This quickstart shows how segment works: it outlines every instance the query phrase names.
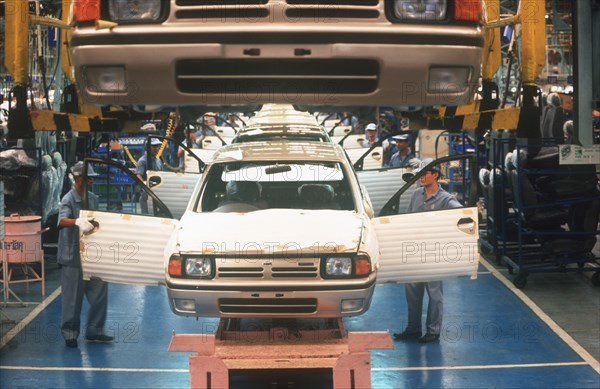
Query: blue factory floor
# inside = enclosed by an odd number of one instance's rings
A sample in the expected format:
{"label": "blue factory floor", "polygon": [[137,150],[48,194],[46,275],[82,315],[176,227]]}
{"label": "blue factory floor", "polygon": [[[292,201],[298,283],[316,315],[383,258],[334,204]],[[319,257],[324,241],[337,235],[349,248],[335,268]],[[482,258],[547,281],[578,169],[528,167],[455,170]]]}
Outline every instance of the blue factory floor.
{"label": "blue factory floor", "polygon": [[[581,274],[549,274],[530,276],[525,291],[516,290],[505,276],[506,272],[482,261],[478,280],[460,279],[445,281],[444,323],[440,343],[394,342],[394,350],[372,350],[372,388],[422,387],[483,388],[600,388],[600,382],[600,290]],[[80,336],[78,349],[66,348],[59,331],[61,298],[57,283],[59,270],[48,265],[47,290],[45,301],[25,308],[3,307],[2,320],[25,316],[15,324],[2,326],[0,349],[0,388],[189,388],[188,354],[167,352],[172,333],[211,333],[216,329],[217,319],[180,318],[170,312],[164,288],[110,285],[107,333],[116,337],[113,344],[86,343]],[[364,315],[343,320],[348,331],[399,331],[405,326],[406,308],[403,285],[387,284],[377,287],[370,310]],[[23,285],[15,285],[15,291],[25,301],[35,301],[41,292],[37,283],[31,285],[27,294]],[[242,380],[238,387],[251,387],[248,381]],[[301,387],[288,382],[284,387]]]}

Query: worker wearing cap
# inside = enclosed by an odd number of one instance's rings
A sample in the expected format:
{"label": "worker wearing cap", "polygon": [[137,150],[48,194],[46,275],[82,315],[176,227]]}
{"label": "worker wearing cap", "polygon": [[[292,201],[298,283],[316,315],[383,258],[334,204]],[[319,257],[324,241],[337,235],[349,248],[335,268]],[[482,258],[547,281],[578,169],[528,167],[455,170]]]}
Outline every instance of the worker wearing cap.
{"label": "worker wearing cap", "polygon": [[[439,340],[443,314],[443,290],[442,281],[406,283],[405,288],[408,311],[408,323],[406,329],[401,333],[393,333],[394,339],[399,340],[406,340],[417,339],[422,343],[434,342]],[[413,193],[407,212],[418,212],[463,207],[454,197],[439,186],[438,181],[441,173],[438,166],[431,165],[433,161],[430,157],[420,162],[419,167],[412,172],[416,174],[425,168],[425,172],[420,178],[421,187]],[[429,298],[426,323],[426,334],[422,336],[421,322],[423,299],[426,290]]]}
{"label": "worker wearing cap", "polygon": [[370,148],[375,145],[378,141],[379,140],[377,132],[377,125],[374,123],[369,123],[365,128],[365,139],[366,141],[362,143],[362,147],[365,148]]}
{"label": "worker wearing cap", "polygon": [[[74,177],[74,186],[61,200],[58,219],[59,234],[58,245],[58,262],[61,266],[62,309],[61,314],[61,332],[67,347],[77,347],[77,341],[80,331],[80,318],[84,293],[88,301],[89,307],[85,337],[88,341],[99,342],[111,342],[113,338],[104,334],[104,329],[107,313],[107,284],[99,279],[83,280],[82,276],[80,250],[80,235],[90,233],[94,230],[95,226],[86,218],[80,218],[79,213],[82,208],[83,180],[84,164],[80,161],[75,164],[71,170]],[[97,209],[98,199],[93,193],[88,192],[88,209]],[[95,175],[92,169],[88,168],[88,177]],[[90,180],[88,186],[92,185]]]}
{"label": "worker wearing cap", "polygon": [[395,143],[397,151],[394,153],[390,159],[389,164],[390,167],[408,167],[412,166],[410,162],[415,157],[411,150],[410,145],[410,138],[408,134],[401,134],[392,136],[392,139]]}
{"label": "worker wearing cap", "polygon": [[[155,138],[151,138],[150,143],[151,147],[151,151],[153,158],[153,162],[152,169],[156,171],[163,170],[163,165],[161,161],[157,156],[160,149],[162,143],[159,139]],[[138,178],[145,183],[147,178],[148,162],[147,153],[144,153],[137,162],[136,169],[135,173]],[[141,212],[144,214],[148,214],[148,203],[147,205],[148,196],[146,192],[142,190],[140,196],[140,200]]]}

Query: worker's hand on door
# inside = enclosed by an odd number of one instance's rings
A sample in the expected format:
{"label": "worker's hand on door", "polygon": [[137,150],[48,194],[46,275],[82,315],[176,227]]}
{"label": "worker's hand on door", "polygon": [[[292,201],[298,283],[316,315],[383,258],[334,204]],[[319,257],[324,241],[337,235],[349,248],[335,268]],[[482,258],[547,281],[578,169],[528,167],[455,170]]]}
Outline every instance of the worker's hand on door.
{"label": "worker's hand on door", "polygon": [[80,232],[84,234],[88,234],[92,232],[95,228],[95,225],[91,222],[96,222],[92,219],[82,218],[78,218],[75,223],[79,228]]}

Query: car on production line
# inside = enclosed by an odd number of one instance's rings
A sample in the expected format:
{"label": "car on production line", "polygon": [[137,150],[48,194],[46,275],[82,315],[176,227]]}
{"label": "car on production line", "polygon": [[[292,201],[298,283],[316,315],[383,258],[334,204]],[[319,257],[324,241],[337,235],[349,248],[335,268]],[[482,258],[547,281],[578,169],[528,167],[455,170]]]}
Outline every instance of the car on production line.
{"label": "car on production line", "polygon": [[313,141],[331,143],[331,139],[323,127],[319,125],[317,119],[309,113],[295,110],[291,105],[279,104],[269,104],[263,106],[261,110],[251,117],[244,128],[239,130],[231,143],[237,143],[253,141],[283,140],[288,141]]}
{"label": "car on production line", "polygon": [[429,0],[425,1],[385,0],[342,1],[336,0],[243,0],[236,1],[154,0],[127,2],[120,0],[87,0],[74,3],[74,28],[69,45],[77,85],[83,101],[96,104],[147,105],[230,105],[263,102],[322,105],[384,105],[407,106],[458,105],[472,101],[480,72],[484,39],[480,22],[481,0]]}
{"label": "car on production line", "polygon": [[[152,199],[153,216],[115,213],[102,209],[82,211],[81,216],[95,219],[99,226],[83,239],[82,265],[84,278],[96,277],[111,282],[141,285],[165,285],[172,310],[176,315],[190,316],[296,318],[300,317],[329,318],[358,315],[368,310],[376,282],[397,281],[424,281],[459,276],[476,276],[478,261],[478,216],[476,208],[471,207],[398,215],[398,208],[405,208],[419,175],[398,191],[387,180],[403,183],[399,176],[406,169],[395,169],[393,174],[363,171],[359,179],[339,145],[321,142],[270,141],[233,144],[219,149],[211,161],[205,165],[180,220],[175,219],[151,188],[140,186]],[[87,159],[95,171],[110,173],[117,165],[111,161]],[[384,211],[381,216],[376,216],[367,187]],[[161,179],[178,180],[185,176],[162,171]],[[164,184],[149,172],[148,179],[157,188]]]}

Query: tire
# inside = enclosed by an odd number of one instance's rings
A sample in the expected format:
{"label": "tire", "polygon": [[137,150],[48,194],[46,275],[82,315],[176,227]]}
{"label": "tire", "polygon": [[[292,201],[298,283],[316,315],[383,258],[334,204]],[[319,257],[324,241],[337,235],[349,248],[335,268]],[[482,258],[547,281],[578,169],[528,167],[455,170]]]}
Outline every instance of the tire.
{"label": "tire", "polygon": [[526,285],[527,281],[527,276],[523,274],[519,274],[513,279],[513,283],[515,287],[519,289],[523,289]]}

